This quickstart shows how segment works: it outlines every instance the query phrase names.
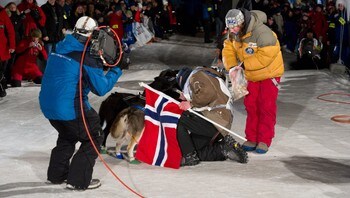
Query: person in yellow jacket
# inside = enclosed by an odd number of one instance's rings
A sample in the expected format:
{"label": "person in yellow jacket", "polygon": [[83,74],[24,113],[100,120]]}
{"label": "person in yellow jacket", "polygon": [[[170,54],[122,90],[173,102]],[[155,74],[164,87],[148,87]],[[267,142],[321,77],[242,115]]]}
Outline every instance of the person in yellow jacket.
{"label": "person in yellow jacket", "polygon": [[243,9],[230,9],[227,14],[225,20],[229,33],[227,38],[224,42],[224,47],[222,51],[223,61],[226,70],[230,71],[230,75],[233,75],[232,68],[239,67],[245,71],[245,76],[248,82],[247,89],[250,93],[244,97],[244,104],[246,108],[247,114],[245,133],[247,141],[243,143],[243,148],[247,151],[255,151],[258,153],[266,153],[271,144],[275,131],[277,106],[276,102],[277,98],[280,79],[284,72],[284,67],[280,44],[275,33],[268,27],[264,24],[267,18],[265,13],[260,11],[250,11]]}

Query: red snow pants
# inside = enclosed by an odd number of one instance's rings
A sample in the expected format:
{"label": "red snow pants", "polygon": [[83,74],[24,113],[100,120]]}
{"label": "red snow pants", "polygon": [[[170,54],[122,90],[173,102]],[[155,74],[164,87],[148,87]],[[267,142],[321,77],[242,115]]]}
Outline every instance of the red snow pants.
{"label": "red snow pants", "polygon": [[[244,97],[244,104],[246,108],[247,113],[246,126],[245,130],[246,138],[249,141],[257,143],[262,142],[270,146],[275,133],[275,129],[274,129],[276,122],[277,104],[276,104],[278,93],[278,89],[271,79],[267,79],[262,81],[256,82],[248,81],[247,89],[250,93]],[[274,79],[279,83],[280,81],[280,77]]]}

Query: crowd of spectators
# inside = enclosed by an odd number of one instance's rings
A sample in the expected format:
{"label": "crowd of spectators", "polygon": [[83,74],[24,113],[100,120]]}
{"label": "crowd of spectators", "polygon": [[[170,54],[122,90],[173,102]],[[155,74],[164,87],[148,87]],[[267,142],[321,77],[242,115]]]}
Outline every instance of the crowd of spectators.
{"label": "crowd of spectators", "polygon": [[[10,49],[7,43],[7,51],[13,51],[11,58],[1,58],[1,65],[6,65],[4,70],[0,68],[1,89],[14,78],[12,70],[19,56],[26,56],[31,59],[35,56],[45,62],[43,54],[49,54],[55,50],[56,43],[62,40],[67,32],[72,31],[75,23],[81,16],[89,16],[95,19],[100,26],[109,26],[115,31],[122,42],[130,45],[136,42],[132,29],[132,24],[136,22],[144,24],[153,36],[153,41],[167,39],[173,32],[179,32],[195,36],[199,32],[204,32],[204,43],[211,43],[213,38],[218,40],[218,48],[222,49],[222,36],[225,31],[225,16],[228,10],[235,8],[251,9],[264,11],[267,15],[266,23],[277,35],[284,52],[297,54],[298,60],[302,60],[302,56],[306,54],[312,54],[312,58],[323,59],[316,62],[323,64],[317,67],[326,67],[330,64],[336,62],[346,65],[349,69],[350,63],[350,39],[348,6],[350,2],[343,0],[51,0],[40,6],[34,0],[22,0],[19,4],[12,2],[8,3],[4,8],[0,8],[2,12],[6,12],[12,23],[15,35],[9,35],[12,31],[5,33],[0,32],[0,37],[7,37],[8,43],[14,43],[8,39],[13,37],[17,46],[22,41],[32,37],[31,33],[34,29],[40,38],[29,42],[27,48],[36,47],[40,50],[26,50],[26,47],[21,46],[21,52],[15,49]],[[40,79],[34,79],[33,75],[23,67],[20,77],[16,76],[16,80],[27,79],[40,83]],[[305,42],[304,47],[315,51],[310,52],[300,47],[300,41],[307,37],[308,32],[313,32],[311,41],[317,40],[317,47],[314,42]],[[45,70],[45,66],[38,65],[41,71]],[[19,82],[11,84],[15,86],[20,86]]]}

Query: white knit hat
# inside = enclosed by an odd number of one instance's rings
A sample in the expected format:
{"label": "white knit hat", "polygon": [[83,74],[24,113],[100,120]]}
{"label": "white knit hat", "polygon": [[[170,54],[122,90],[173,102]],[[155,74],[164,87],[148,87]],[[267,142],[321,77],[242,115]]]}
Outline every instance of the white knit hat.
{"label": "white knit hat", "polygon": [[341,4],[346,8],[347,12],[347,19],[349,22],[350,18],[350,1],[348,0],[337,0],[336,3],[336,7],[338,10],[339,6],[337,5]]}
{"label": "white knit hat", "polygon": [[345,0],[337,0],[336,3],[336,7],[338,10],[338,4],[341,4],[345,6],[346,8],[346,4]]}
{"label": "white knit hat", "polygon": [[236,9],[232,9],[228,11],[225,18],[226,27],[231,28],[241,25],[243,22],[244,24],[244,16],[242,12],[240,10]]}

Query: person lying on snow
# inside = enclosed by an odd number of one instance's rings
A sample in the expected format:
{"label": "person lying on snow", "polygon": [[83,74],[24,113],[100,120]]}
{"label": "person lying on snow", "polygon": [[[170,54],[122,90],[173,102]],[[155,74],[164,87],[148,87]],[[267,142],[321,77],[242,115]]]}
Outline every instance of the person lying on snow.
{"label": "person lying on snow", "polygon": [[241,145],[237,142],[224,130],[215,126],[202,118],[188,111],[191,107],[195,111],[203,115],[207,118],[229,129],[230,129],[233,118],[230,93],[225,85],[220,73],[210,68],[198,67],[193,70],[186,67],[180,70],[176,78],[177,82],[182,90],[182,93],[180,97],[183,101],[178,106],[184,111],[179,120],[177,127],[177,138],[183,157],[181,162],[181,166],[191,166],[196,165],[202,161],[222,161],[228,159],[243,163],[247,163],[248,159],[247,153],[242,149]]}

